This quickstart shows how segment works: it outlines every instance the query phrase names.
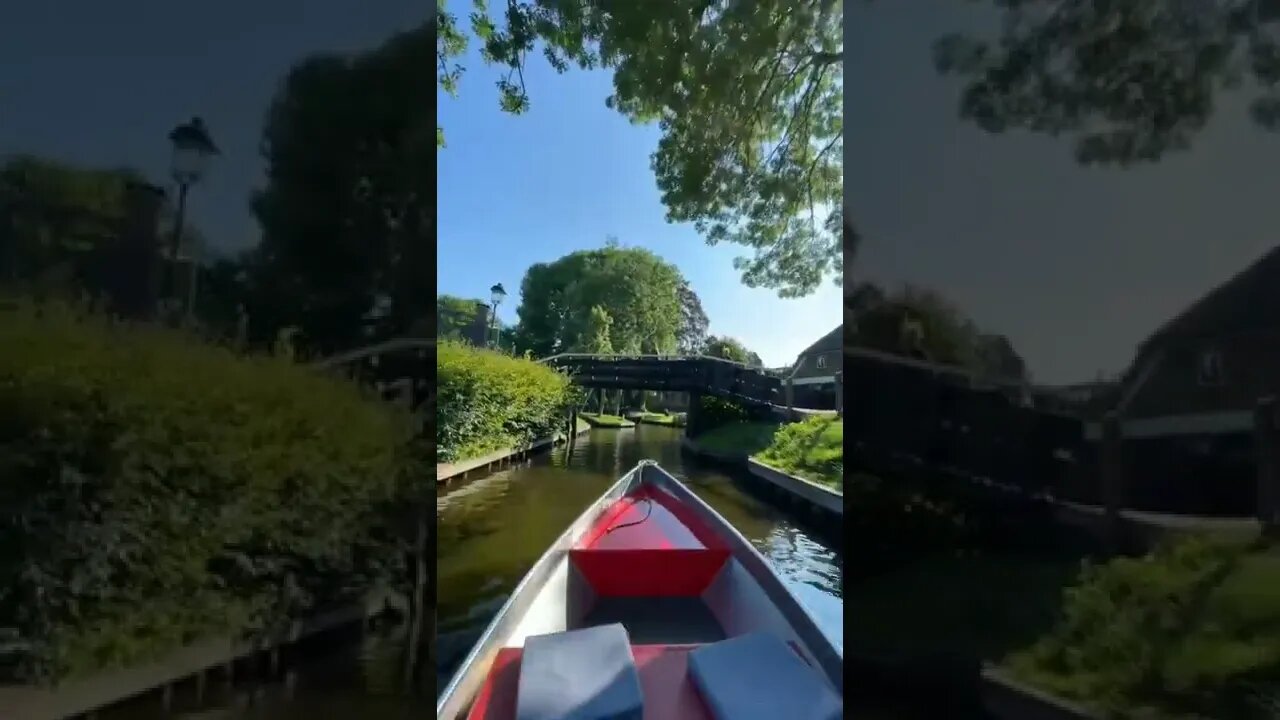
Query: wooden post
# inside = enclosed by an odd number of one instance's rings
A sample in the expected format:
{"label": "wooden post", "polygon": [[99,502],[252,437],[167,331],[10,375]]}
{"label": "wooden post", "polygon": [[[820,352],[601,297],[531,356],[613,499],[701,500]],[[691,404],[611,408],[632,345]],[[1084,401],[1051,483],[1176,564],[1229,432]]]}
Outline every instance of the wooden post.
{"label": "wooden post", "polygon": [[1280,405],[1274,395],[1258,399],[1254,414],[1254,429],[1256,445],[1257,483],[1257,516],[1262,525],[1263,534],[1274,537],[1280,533],[1280,415],[1277,411]]}
{"label": "wooden post", "polygon": [[427,643],[423,643],[424,617],[426,613],[428,571],[425,557],[428,540],[428,511],[424,502],[420,502],[415,509],[416,537],[412,554],[413,567],[412,572],[413,588],[410,604],[410,625],[408,635],[408,651],[405,656],[404,681],[406,687],[411,687],[418,668],[418,656],[420,648],[425,644],[434,645],[434,634]]}
{"label": "wooden post", "polygon": [[789,420],[794,407],[794,383],[792,377],[787,377],[785,383],[785,399],[788,415]]}
{"label": "wooden post", "polygon": [[195,700],[197,704],[202,703],[204,699],[205,686],[206,682],[206,672],[202,670],[196,674],[195,681]]}
{"label": "wooden post", "polygon": [[1121,422],[1117,412],[1108,412],[1103,419],[1100,451],[1099,455],[1102,487],[1102,497],[1105,511],[1106,531],[1113,550],[1118,550],[1122,536],[1123,528],[1121,512],[1124,505],[1124,474],[1123,439]]}
{"label": "wooden post", "polygon": [[843,418],[844,411],[843,404],[843,391],[842,372],[837,372],[834,377],[835,379],[835,408],[837,413],[837,417]]}

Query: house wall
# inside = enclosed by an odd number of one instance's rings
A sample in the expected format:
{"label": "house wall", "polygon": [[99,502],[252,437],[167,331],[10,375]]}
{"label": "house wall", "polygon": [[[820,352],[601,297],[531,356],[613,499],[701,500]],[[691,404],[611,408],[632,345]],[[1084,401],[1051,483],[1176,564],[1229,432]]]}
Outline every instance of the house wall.
{"label": "house wall", "polygon": [[[1213,412],[1250,410],[1258,398],[1270,394],[1280,394],[1280,328],[1268,331],[1234,335],[1209,341],[1193,342],[1163,348],[1164,354],[1159,365],[1133,397],[1124,416],[1130,419]],[[1217,350],[1221,358],[1221,384],[1205,385],[1200,382],[1199,365],[1201,354],[1211,348]]]}
{"label": "house wall", "polygon": [[[826,351],[802,354],[798,359],[794,378],[809,377],[821,377],[832,376],[843,369],[843,351],[840,347]],[[825,359],[825,366],[820,368],[817,366],[819,356]]]}

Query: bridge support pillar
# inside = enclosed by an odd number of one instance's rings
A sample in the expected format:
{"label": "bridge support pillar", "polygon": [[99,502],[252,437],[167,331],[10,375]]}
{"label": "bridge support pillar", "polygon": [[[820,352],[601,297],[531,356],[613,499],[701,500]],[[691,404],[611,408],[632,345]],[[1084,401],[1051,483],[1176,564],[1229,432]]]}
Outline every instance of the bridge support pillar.
{"label": "bridge support pillar", "polygon": [[1102,422],[1102,433],[1100,451],[1101,488],[1105,514],[1107,536],[1114,549],[1119,549],[1123,541],[1124,527],[1121,513],[1124,506],[1124,494],[1125,474],[1123,448],[1123,438],[1121,420],[1116,412],[1108,412]]}
{"label": "bridge support pillar", "polygon": [[1257,402],[1254,419],[1257,460],[1257,516],[1261,523],[1263,533],[1271,538],[1280,535],[1280,404],[1273,395],[1261,399]]}
{"label": "bridge support pillar", "polygon": [[688,407],[686,417],[685,435],[690,438],[696,438],[702,431],[702,409],[701,404],[702,394],[695,392],[688,392]]}
{"label": "bridge support pillar", "polygon": [[837,372],[834,377],[835,379],[835,408],[837,413],[837,417],[842,418],[844,414],[843,391],[843,383],[842,372]]}

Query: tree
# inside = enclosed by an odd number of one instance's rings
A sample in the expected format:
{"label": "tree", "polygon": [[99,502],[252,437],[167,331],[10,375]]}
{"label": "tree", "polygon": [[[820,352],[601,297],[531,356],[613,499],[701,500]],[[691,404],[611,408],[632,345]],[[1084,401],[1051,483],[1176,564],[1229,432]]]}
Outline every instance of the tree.
{"label": "tree", "polygon": [[522,282],[517,335],[519,348],[544,356],[585,346],[593,331],[591,314],[598,305],[611,319],[609,332],[610,344],[616,353],[669,353],[674,351],[682,322],[678,288],[681,277],[677,269],[647,250],[635,248],[607,247],[600,249],[574,252],[548,264],[536,264],[528,270]]}
{"label": "tree", "polygon": [[84,168],[30,155],[9,158],[0,169],[0,271],[8,280],[31,280],[59,265],[87,257],[91,251],[117,238],[119,224],[126,213],[127,184],[141,181],[140,175],[130,170],[104,170]]}
{"label": "tree", "polygon": [[[751,249],[753,255],[734,260],[747,286],[775,288],[783,298],[812,293],[826,275],[841,276],[843,109],[842,86],[843,8],[836,0],[664,0],[658,3],[609,0],[509,0],[504,16],[497,20],[480,1],[471,15],[471,31],[483,44],[483,59],[509,71],[498,84],[501,109],[519,115],[531,104],[522,74],[526,55],[538,46],[554,69],[605,67],[614,71],[614,92],[606,103],[636,123],[657,122],[663,134],[651,159],[669,222],[693,222],[709,243],[732,242]],[[437,0],[437,85],[455,94],[463,70],[457,61],[469,42],[455,17]],[[437,147],[444,147],[444,130],[437,126]]]}
{"label": "tree", "polygon": [[378,335],[400,335],[432,312],[436,299],[430,290],[434,253],[434,211],[431,108],[421,100],[420,68],[435,60],[430,49],[432,28],[430,24],[395,37],[371,52],[356,56],[320,55],[306,59],[291,69],[268,111],[262,142],[268,184],[253,197],[252,208],[262,228],[262,239],[253,264],[255,335],[264,340],[288,325],[299,327],[301,343],[312,352],[332,353],[369,341],[366,330],[376,309]]}
{"label": "tree", "polygon": [[681,313],[681,323],[677,341],[677,350],[683,354],[696,354],[705,343],[709,324],[709,320],[702,306],[699,298],[685,279],[681,278],[677,286]]}
{"label": "tree", "polygon": [[883,352],[957,366],[991,379],[1025,381],[1030,378],[1026,364],[1006,336],[981,332],[977,325],[954,304],[935,291],[906,284],[895,293],[889,294],[873,283],[863,283],[845,298],[846,323],[845,327],[846,343],[873,349]]}
{"label": "tree", "polygon": [[1010,341],[1006,336],[993,334],[982,334],[977,341],[977,358],[980,371],[985,375],[995,379],[1025,382],[1030,380],[1029,374],[1025,361],[1017,352]]}
{"label": "tree", "polygon": [[1072,137],[1079,162],[1129,164],[1155,161],[1172,151],[1187,149],[1211,116],[1219,93],[1240,88],[1246,76],[1252,76],[1252,116],[1264,129],[1280,128],[1280,47],[1276,35],[1280,3],[1273,0],[1129,0],[1125,2],[1040,2],[1000,0],[1005,18],[998,43],[957,35],[946,36],[935,44],[935,62],[940,71],[966,78],[959,113],[992,134],[1015,129]]}
{"label": "tree", "polygon": [[702,354],[707,356],[725,358],[740,363],[756,367],[762,367],[763,363],[760,357],[734,338],[726,337],[712,336],[707,339]]}
{"label": "tree", "polygon": [[613,350],[610,336],[611,332],[612,320],[608,312],[604,307],[598,305],[592,307],[588,316],[587,323],[583,338],[583,344],[577,349],[581,352],[603,355],[613,354]]}
{"label": "tree", "polygon": [[436,303],[436,315],[437,323],[435,336],[440,339],[449,339],[460,340],[468,337],[467,331],[475,322],[477,306],[483,304],[482,300],[459,297],[445,294],[437,296]]}
{"label": "tree", "polygon": [[884,352],[969,368],[977,367],[977,328],[956,306],[934,291],[907,285],[897,292],[878,301],[862,306],[855,315],[854,344]]}

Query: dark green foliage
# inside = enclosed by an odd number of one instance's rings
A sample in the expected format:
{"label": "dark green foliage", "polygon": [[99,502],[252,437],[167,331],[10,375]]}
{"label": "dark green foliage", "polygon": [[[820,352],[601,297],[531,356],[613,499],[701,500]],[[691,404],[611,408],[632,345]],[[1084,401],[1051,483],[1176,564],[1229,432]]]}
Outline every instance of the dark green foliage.
{"label": "dark green foliage", "polygon": [[1205,717],[1270,718],[1265,697],[1280,698],[1280,553],[1276,549],[1224,539],[1193,538],[1162,548],[1147,558],[1121,558],[1102,565],[1087,565],[1076,585],[1065,593],[1062,619],[1054,630],[1026,651],[1009,659],[1012,670],[1024,679],[1049,691],[1099,707],[1116,717],[1132,717],[1142,707],[1153,717],[1171,717],[1193,712]]}
{"label": "dark green foliage", "polygon": [[757,419],[751,410],[738,403],[717,397],[703,395],[700,399],[700,416],[699,421],[704,430],[734,423],[741,423]]}
{"label": "dark green foliage", "polygon": [[267,343],[284,327],[297,327],[299,347],[312,354],[326,355],[349,350],[380,338],[403,336],[430,317],[436,301],[430,289],[435,249],[434,175],[431,106],[423,101],[422,68],[434,61],[430,24],[396,36],[372,51],[356,55],[322,55],[306,58],[289,70],[267,112],[261,145],[267,183],[252,199],[251,208],[262,229],[262,241],[248,260],[250,332],[256,342]]}
{"label": "dark green foliage", "polygon": [[1001,0],[1004,30],[996,43],[952,34],[934,46],[938,70],[965,77],[960,114],[990,133],[1021,129],[1056,136],[1073,138],[1079,162],[1127,164],[1160,160],[1166,153],[1187,149],[1209,121],[1223,94],[1245,85],[1254,96],[1251,109],[1255,121],[1268,130],[1280,126],[1280,46],[1275,37],[1280,4],[1266,0],[1255,2],[1171,2],[1167,0],[1138,0],[1050,4]]}
{"label": "dark green foliage", "polygon": [[1025,362],[1005,335],[985,333],[953,302],[930,289],[907,285],[890,294],[873,283],[862,283],[845,297],[845,343],[883,352],[957,366],[987,377],[1016,381],[1027,380],[1029,376]]}
{"label": "dark green foliage", "polygon": [[480,456],[500,449],[520,447],[563,430],[567,409],[577,396],[566,376],[533,361],[449,341],[440,343],[437,353],[437,408],[436,439],[439,462],[450,462]]}
{"label": "dark green foliage", "polygon": [[680,287],[682,278],[677,268],[646,249],[610,246],[571,253],[551,263],[532,265],[522,281],[517,333],[518,347],[540,357],[566,352],[673,353],[685,322]]}
{"label": "dark green foliage", "polygon": [[346,383],[275,357],[241,357],[183,334],[148,326],[120,325],[64,307],[7,301],[0,311],[0,509],[0,628],[15,628],[24,646],[5,663],[19,677],[58,677],[144,660],[201,637],[252,631],[362,592],[379,579],[395,575],[398,556],[380,518],[413,475],[410,417]]}
{"label": "dark green foliage", "polygon": [[483,302],[477,299],[469,299],[445,294],[437,296],[436,303],[436,331],[434,336],[440,339],[465,340],[476,318],[478,307]]}
{"label": "dark green foliage", "polygon": [[742,343],[731,337],[709,336],[702,350],[702,354],[711,357],[717,357],[756,367],[761,367],[763,363],[759,355],[747,349]]}

